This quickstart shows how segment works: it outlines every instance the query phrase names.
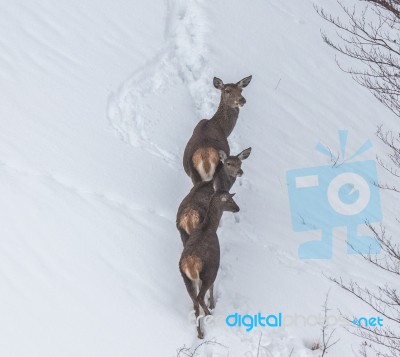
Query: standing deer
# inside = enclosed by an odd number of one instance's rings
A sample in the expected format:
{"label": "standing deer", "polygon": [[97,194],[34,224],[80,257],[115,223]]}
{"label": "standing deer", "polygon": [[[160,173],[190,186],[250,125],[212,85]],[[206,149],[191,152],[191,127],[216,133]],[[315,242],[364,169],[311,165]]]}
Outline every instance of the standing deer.
{"label": "standing deer", "polygon": [[[216,278],[220,263],[220,250],[218,237],[216,232],[221,218],[224,211],[235,212],[239,212],[239,207],[232,198],[235,195],[225,191],[217,191],[210,200],[205,218],[199,227],[193,231],[185,245],[179,264],[179,268],[187,290],[193,302],[197,324],[198,338],[204,338],[198,319],[200,312],[199,307],[201,306],[206,315],[211,315],[210,310],[206,305],[204,300],[206,292],[212,287]],[[210,291],[210,308],[215,307],[212,288]],[[199,288],[199,292],[197,294],[197,288]]]}
{"label": "standing deer", "polygon": [[221,167],[217,168],[213,181],[200,182],[196,184],[182,201],[178,209],[176,221],[176,225],[181,237],[182,242],[184,246],[193,230],[203,221],[206,214],[210,199],[216,190],[220,190],[229,191],[238,177],[243,176],[243,170],[241,169],[242,161],[248,158],[251,152],[251,148],[247,148],[237,155],[227,157],[224,151],[220,150],[219,155],[222,164]]}
{"label": "standing deer", "polygon": [[229,156],[230,150],[227,138],[231,133],[236,124],[239,113],[239,109],[247,102],[242,95],[242,89],[250,83],[252,75],[241,80],[235,84],[232,83],[224,84],[221,79],[214,77],[213,82],[214,86],[221,91],[221,97],[219,106],[214,116],[210,119],[204,119],[199,122],[195,128],[192,135],[187,144],[184,152],[183,163],[185,171],[194,184],[203,181],[211,181],[214,175],[219,159],[218,151],[222,150]]}

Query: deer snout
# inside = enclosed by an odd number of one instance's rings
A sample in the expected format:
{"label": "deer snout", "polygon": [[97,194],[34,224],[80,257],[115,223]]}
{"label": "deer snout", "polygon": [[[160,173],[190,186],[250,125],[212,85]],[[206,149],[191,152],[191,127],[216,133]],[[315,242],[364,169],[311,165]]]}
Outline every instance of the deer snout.
{"label": "deer snout", "polygon": [[241,107],[246,103],[246,99],[243,97],[239,99],[239,104]]}
{"label": "deer snout", "polygon": [[233,212],[235,213],[240,211],[240,209],[238,205],[236,204],[235,204],[232,211]]}
{"label": "deer snout", "polygon": [[239,169],[236,176],[239,177],[241,177],[243,174],[244,173],[242,169]]}

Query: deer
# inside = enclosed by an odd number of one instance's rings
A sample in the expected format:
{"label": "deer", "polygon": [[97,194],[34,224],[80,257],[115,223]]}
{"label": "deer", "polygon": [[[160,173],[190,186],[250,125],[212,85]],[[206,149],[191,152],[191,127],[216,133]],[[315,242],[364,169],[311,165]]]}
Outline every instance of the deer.
{"label": "deer", "polygon": [[209,202],[211,197],[215,191],[220,190],[229,191],[235,182],[237,177],[243,176],[243,170],[241,169],[242,161],[248,158],[251,152],[251,146],[237,155],[233,156],[227,156],[223,150],[219,151],[220,164],[216,171],[213,181],[203,181],[195,184],[189,193],[182,201],[178,209],[176,221],[176,225],[181,237],[184,246],[193,230],[203,221],[206,214]]}
{"label": "deer", "polygon": [[238,117],[240,108],[246,103],[246,99],[242,95],[242,91],[250,82],[252,77],[251,75],[234,84],[232,83],[224,84],[222,80],[216,77],[213,80],[214,87],[221,91],[220,103],[216,112],[211,119],[202,119],[196,126],[185,148],[183,158],[183,166],[186,173],[191,179],[194,184],[203,181],[211,181],[213,177],[219,161],[219,151],[223,150],[229,157],[230,153],[230,148],[227,139],[235,127]]}
{"label": "deer", "polygon": [[240,208],[233,199],[234,194],[224,191],[217,191],[211,197],[205,217],[202,223],[190,234],[189,238],[184,247],[179,263],[179,269],[182,276],[188,293],[192,300],[196,318],[198,338],[202,339],[204,335],[198,320],[201,306],[206,316],[212,315],[204,300],[206,292],[210,289],[210,310],[215,307],[213,292],[213,285],[216,278],[220,263],[220,251],[219,240],[217,234],[218,225],[224,211],[233,212],[239,212]]}

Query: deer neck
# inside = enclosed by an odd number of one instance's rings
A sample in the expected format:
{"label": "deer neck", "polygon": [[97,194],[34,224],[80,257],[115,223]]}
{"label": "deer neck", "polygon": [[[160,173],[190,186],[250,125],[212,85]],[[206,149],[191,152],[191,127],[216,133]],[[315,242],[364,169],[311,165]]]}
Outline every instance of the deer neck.
{"label": "deer neck", "polygon": [[219,106],[216,112],[212,118],[210,119],[218,123],[223,130],[227,138],[230,135],[234,128],[236,124],[239,113],[239,108],[232,108],[222,103],[222,98],[219,105]]}
{"label": "deer neck", "polygon": [[218,182],[218,186],[217,188],[218,190],[227,191],[229,192],[234,183],[236,179],[236,177],[233,177],[229,175],[224,166],[223,168],[217,177]]}
{"label": "deer neck", "polygon": [[205,218],[203,222],[203,226],[204,230],[216,232],[223,213],[221,209],[217,207],[213,199],[211,199]]}

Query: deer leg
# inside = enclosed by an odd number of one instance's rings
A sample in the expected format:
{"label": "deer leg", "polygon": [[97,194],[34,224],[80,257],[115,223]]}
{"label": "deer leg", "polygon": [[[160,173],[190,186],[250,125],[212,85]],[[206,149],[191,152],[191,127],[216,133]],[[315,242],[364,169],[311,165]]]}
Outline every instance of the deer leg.
{"label": "deer leg", "polygon": [[213,290],[214,288],[214,284],[212,284],[209,290],[209,295],[210,293],[209,300],[209,307],[210,309],[214,309],[215,307],[215,303]]}
{"label": "deer leg", "polygon": [[203,308],[205,315],[211,315],[211,313],[206,305],[204,300],[206,292],[208,291],[212,284],[206,283],[208,282],[203,281],[203,283],[197,296],[197,300],[201,307]]}
{"label": "deer leg", "polygon": [[200,322],[198,318],[200,313],[199,308],[199,304],[196,293],[196,288],[195,284],[197,284],[185,276],[183,276],[184,282],[189,295],[191,298],[193,302],[193,307],[195,311],[196,320],[196,324],[198,336],[198,338],[203,339],[204,335],[201,329]]}
{"label": "deer leg", "polygon": [[194,282],[185,276],[184,277],[184,282],[189,295],[191,298],[193,302],[193,307],[195,311],[195,315],[197,319],[199,315],[199,303],[196,294],[196,287],[194,286]]}

